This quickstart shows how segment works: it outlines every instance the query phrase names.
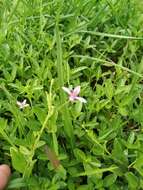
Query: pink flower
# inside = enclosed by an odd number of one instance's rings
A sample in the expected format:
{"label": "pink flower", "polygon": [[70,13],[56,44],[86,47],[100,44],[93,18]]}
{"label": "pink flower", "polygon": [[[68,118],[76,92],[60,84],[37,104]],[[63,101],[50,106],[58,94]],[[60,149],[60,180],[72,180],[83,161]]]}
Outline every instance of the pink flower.
{"label": "pink flower", "polygon": [[18,101],[17,100],[17,105],[18,105],[20,109],[22,109],[29,106],[30,105],[26,103],[26,99],[25,98],[22,102]]}
{"label": "pink flower", "polygon": [[78,96],[78,95],[80,92],[80,86],[75,87],[73,90],[70,90],[70,89],[66,87],[62,87],[62,88],[69,96],[69,100],[72,102],[76,101],[77,100],[78,100],[83,103],[84,103],[88,102],[83,98]]}

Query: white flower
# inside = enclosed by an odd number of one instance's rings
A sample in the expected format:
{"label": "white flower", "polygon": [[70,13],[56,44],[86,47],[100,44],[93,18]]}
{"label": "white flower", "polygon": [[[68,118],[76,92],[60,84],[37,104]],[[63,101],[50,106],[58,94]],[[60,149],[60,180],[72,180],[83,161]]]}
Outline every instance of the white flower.
{"label": "white flower", "polygon": [[69,100],[72,102],[76,101],[77,100],[78,100],[83,103],[84,103],[88,102],[83,98],[77,95],[80,93],[80,86],[75,87],[73,90],[70,90],[70,89],[66,87],[62,87],[62,88],[69,96]]}
{"label": "white flower", "polygon": [[22,109],[29,106],[30,105],[26,103],[26,99],[25,98],[22,102],[18,101],[17,100],[17,105],[18,105],[20,109]]}

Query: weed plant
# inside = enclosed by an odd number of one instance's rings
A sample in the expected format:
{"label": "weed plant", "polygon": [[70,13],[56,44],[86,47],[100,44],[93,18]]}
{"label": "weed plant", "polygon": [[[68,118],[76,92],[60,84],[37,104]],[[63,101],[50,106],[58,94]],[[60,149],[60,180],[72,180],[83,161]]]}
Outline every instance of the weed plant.
{"label": "weed plant", "polygon": [[[12,171],[12,176],[7,189],[38,190],[126,190],[138,190],[143,189],[143,53],[143,2],[138,0],[23,0],[0,0],[0,7],[0,163],[10,164]],[[72,94],[75,87],[80,87],[80,93]],[[78,100],[79,96],[87,100],[86,104]],[[69,88],[68,94],[62,89]]]}

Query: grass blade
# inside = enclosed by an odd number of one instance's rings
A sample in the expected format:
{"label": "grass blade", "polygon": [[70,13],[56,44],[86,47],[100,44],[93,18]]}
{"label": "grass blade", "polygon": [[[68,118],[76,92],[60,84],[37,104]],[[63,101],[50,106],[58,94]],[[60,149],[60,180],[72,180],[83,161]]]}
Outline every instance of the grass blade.
{"label": "grass blade", "polygon": [[110,168],[105,168],[101,169],[97,168],[92,170],[91,172],[91,170],[89,171],[82,172],[75,175],[76,177],[79,176],[89,176],[97,174],[102,173],[109,171],[111,172],[119,167],[108,167]]}
{"label": "grass blade", "polygon": [[[62,90],[62,86],[64,86],[63,70],[62,55],[62,50],[60,34],[58,23],[56,23],[56,34],[57,50],[57,66],[58,78],[60,90],[60,98],[61,104],[65,104],[63,103],[67,100],[66,99],[64,92]],[[70,116],[67,105],[64,105],[62,109],[61,108],[62,112],[62,117],[64,125],[64,131],[66,135],[70,140],[71,145],[73,146],[74,140],[73,128]]]}
{"label": "grass blade", "polygon": [[143,37],[137,37],[131,36],[119,35],[115,34],[105,33],[93,31],[87,31],[81,30],[83,31],[78,31],[78,33],[85,33],[93,35],[100,36],[104,38],[104,37],[115,38],[124,39],[139,40],[143,40]]}
{"label": "grass blade", "polygon": [[142,75],[139,73],[127,68],[128,67],[125,67],[121,65],[119,65],[115,63],[112,61],[108,61],[98,58],[91,57],[89,56],[78,55],[74,55],[71,57],[75,57],[83,59],[88,59],[102,63],[104,64],[102,65],[111,66],[117,67],[123,70],[133,74],[139,77],[143,78],[143,75]]}

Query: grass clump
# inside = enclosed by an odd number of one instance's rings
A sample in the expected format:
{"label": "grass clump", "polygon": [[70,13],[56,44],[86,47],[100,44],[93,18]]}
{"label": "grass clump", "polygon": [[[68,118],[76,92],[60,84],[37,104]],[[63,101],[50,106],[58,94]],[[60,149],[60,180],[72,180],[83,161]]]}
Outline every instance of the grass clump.
{"label": "grass clump", "polygon": [[[142,54],[143,46],[142,26],[143,22],[142,8],[140,0],[73,0],[65,1],[53,0],[47,1],[43,0],[27,1],[19,0],[15,1],[5,0],[0,2],[0,141],[1,163],[9,164],[12,169],[12,176],[7,189],[43,189],[56,190],[60,189],[79,190],[108,189],[112,190],[129,189],[142,189],[143,163],[142,142],[143,132],[143,116],[142,112],[143,104],[142,94],[143,64]],[[82,87],[79,95],[87,100],[86,104],[79,101],[71,102],[62,87],[74,88],[78,86]]]}

